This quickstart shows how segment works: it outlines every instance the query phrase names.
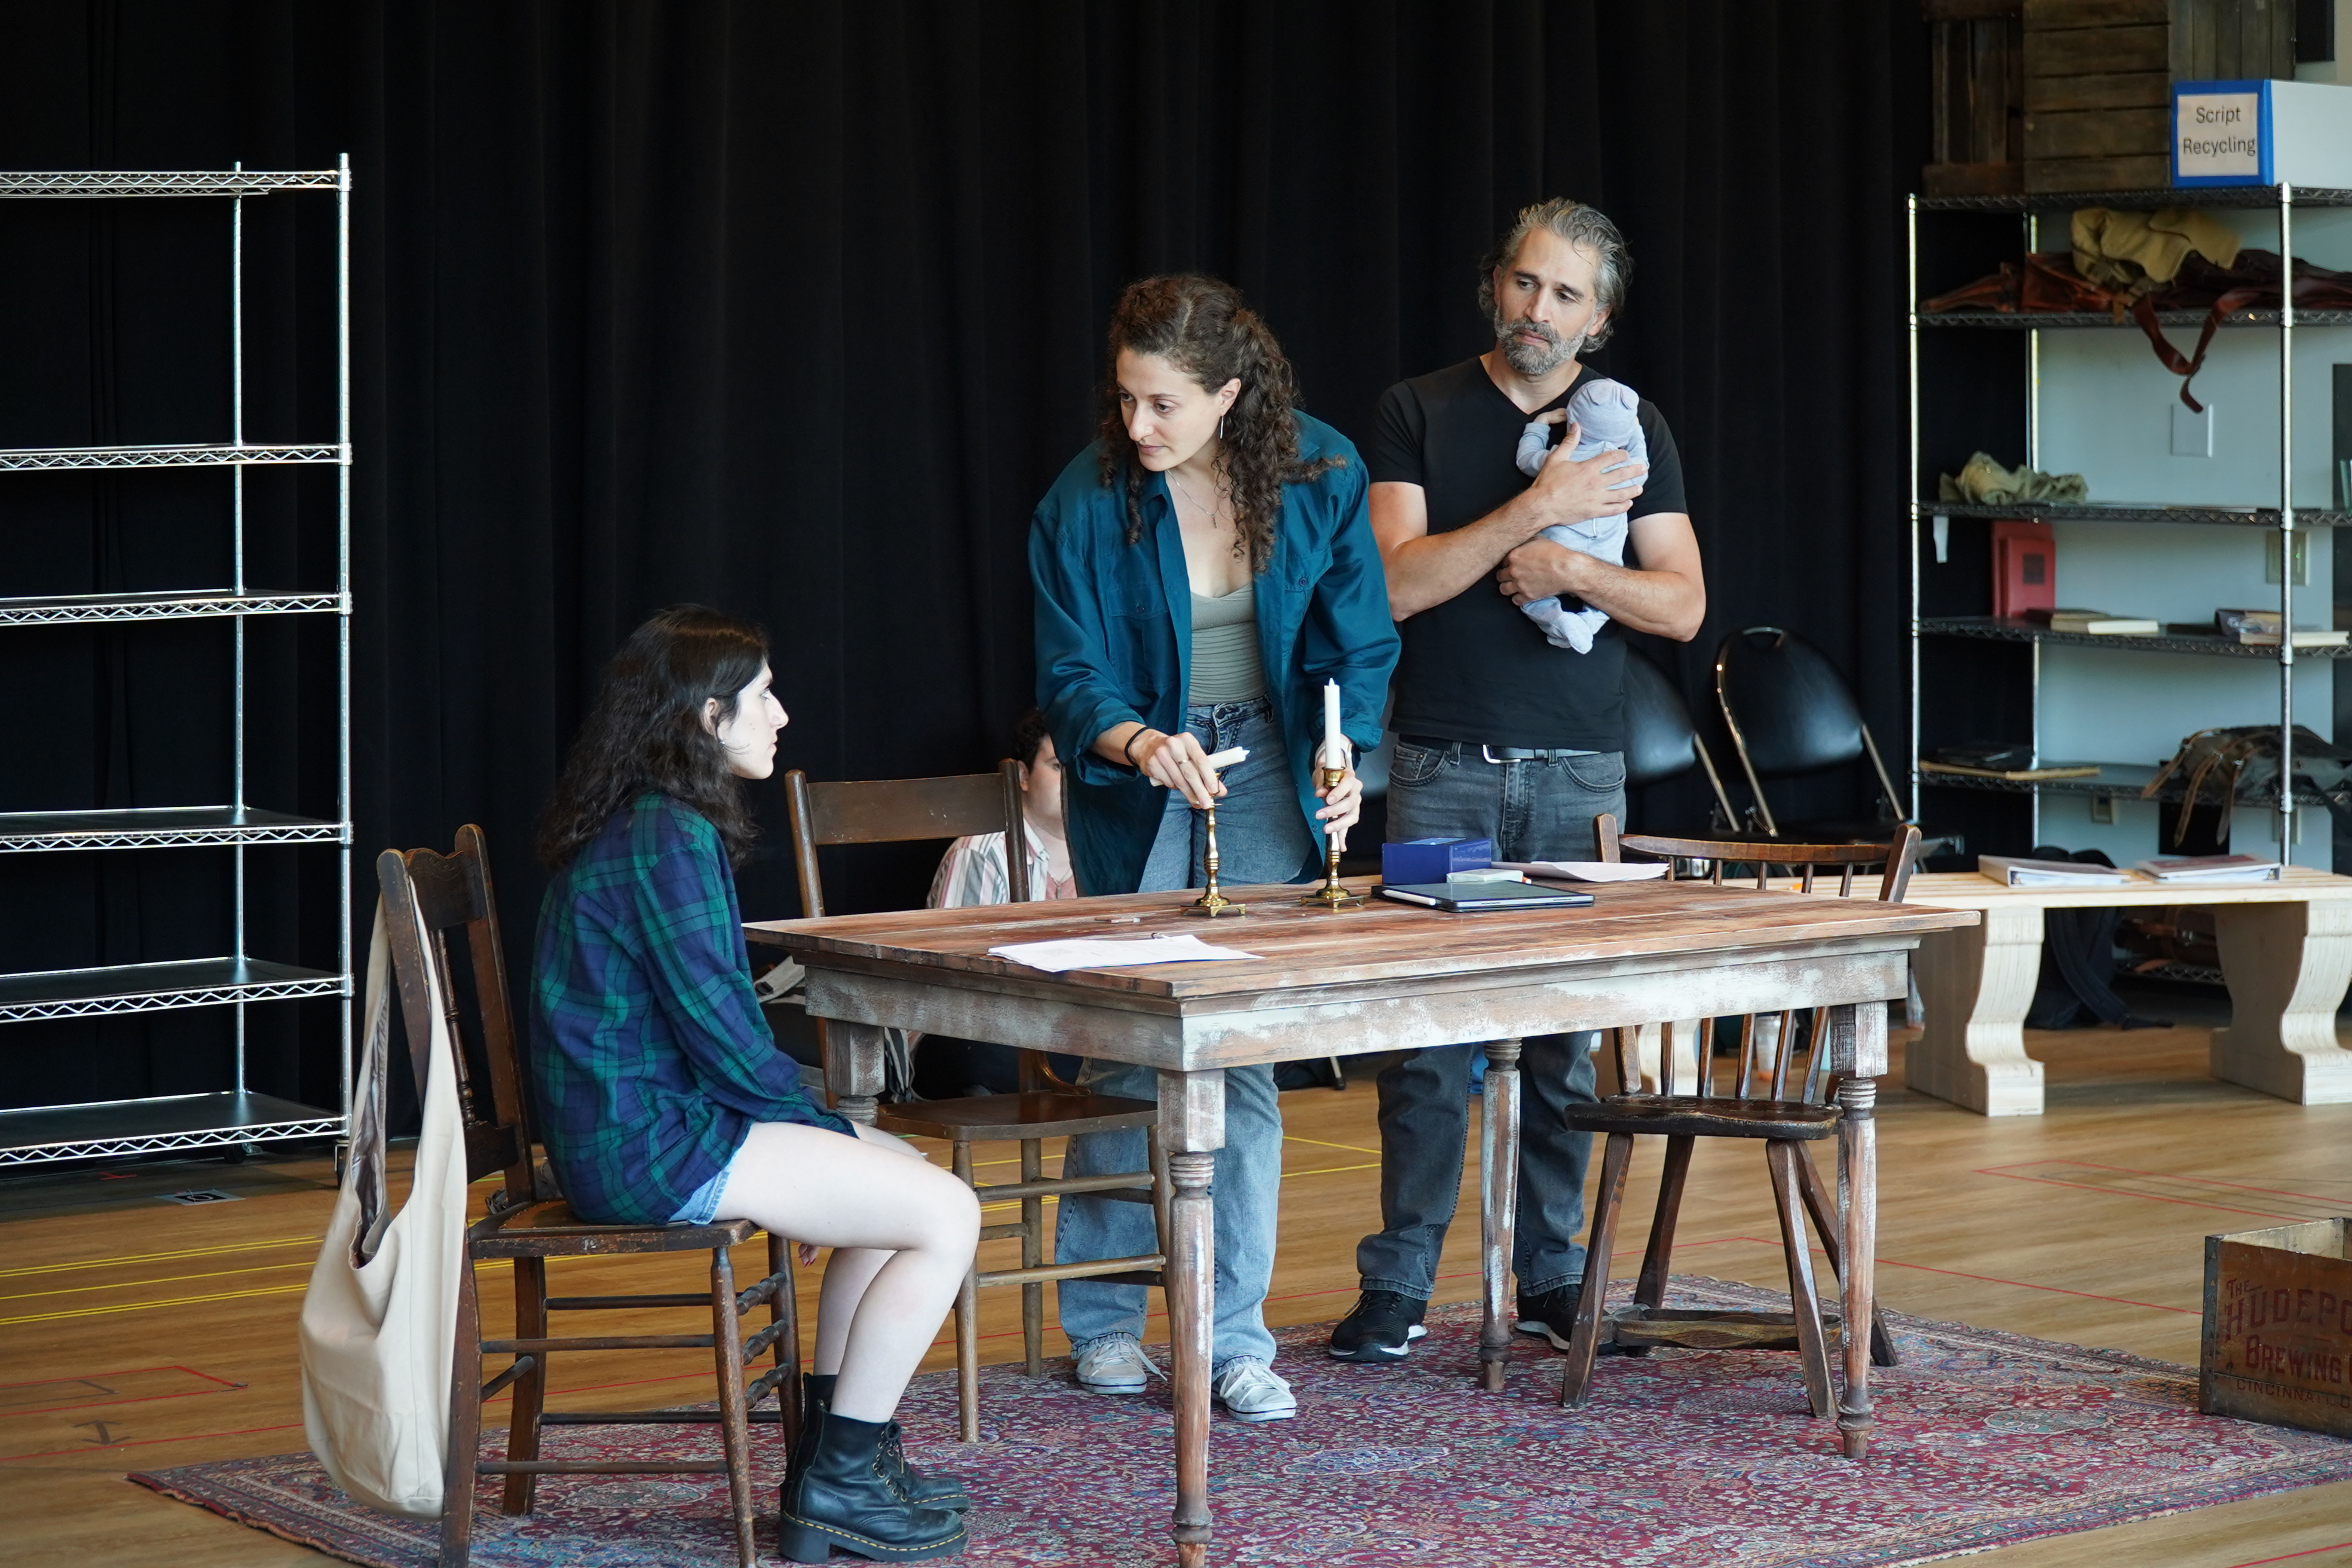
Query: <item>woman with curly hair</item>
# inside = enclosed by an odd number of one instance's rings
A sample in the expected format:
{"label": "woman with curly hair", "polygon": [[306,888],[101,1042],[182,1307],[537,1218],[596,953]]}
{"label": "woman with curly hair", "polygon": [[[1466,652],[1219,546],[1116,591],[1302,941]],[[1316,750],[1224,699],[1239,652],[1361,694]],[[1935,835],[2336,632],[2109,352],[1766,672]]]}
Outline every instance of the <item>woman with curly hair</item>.
{"label": "woman with curly hair", "polygon": [[756,628],[700,606],[681,605],[655,615],[622,647],[572,747],[543,818],[538,851],[555,875],[541,907],[532,973],[531,1054],[544,1142],[566,1196],[582,1217],[596,1223],[692,1223],[743,1218],[803,1245],[834,1247],[824,1276],[802,1435],[782,1489],[780,1546],[791,1561],[824,1562],[834,1545],[868,1558],[898,1562],[962,1552],[964,1489],[904,1463],[894,1409],[960,1288],[976,1248],[979,1209],[969,1187],[898,1139],[814,1106],[799,1088],[796,1065],[776,1047],[754,995],[732,874],[754,835],[740,781],[770,777],[784,711],[772,692],[765,639]]}
{"label": "woman with curly hair", "polygon": [[[1030,551],[1035,601],[1039,700],[1071,784],[1066,827],[1080,890],[1093,895],[1199,886],[1203,844],[1198,808],[1217,802],[1222,879],[1231,884],[1307,880],[1320,868],[1324,833],[1343,834],[1358,816],[1361,790],[1347,754],[1327,760],[1345,772],[1336,788],[1319,784],[1323,685],[1339,683],[1345,735],[1371,747],[1399,645],[1367,510],[1367,473],[1351,443],[1296,407],[1293,374],[1272,333],[1229,284],[1201,276],[1170,276],[1130,284],[1112,314],[1098,439],[1066,468],[1034,514]],[[1262,1314],[1274,1254],[1282,1131],[1272,1068],[1260,1066],[1225,1071],[1226,1145],[1215,1154],[1213,1394],[1235,1418],[1263,1422],[1296,1414]],[[1060,1322],[1073,1343],[1080,1385],[1105,1394],[1139,1393],[1156,1368],[1142,1353],[1143,1288],[1076,1279],[1059,1285]],[[1064,1198],[1055,1256],[1067,1261],[1133,1256],[1155,1251],[1148,1208],[1095,1198]],[[1139,1170],[1146,1156],[1139,1131],[1072,1139],[1067,1174]],[[1154,1097],[1153,1069],[1096,1061],[1083,1077],[1099,1093]],[[1221,774],[1205,765],[1211,754],[1238,745],[1250,755]]]}

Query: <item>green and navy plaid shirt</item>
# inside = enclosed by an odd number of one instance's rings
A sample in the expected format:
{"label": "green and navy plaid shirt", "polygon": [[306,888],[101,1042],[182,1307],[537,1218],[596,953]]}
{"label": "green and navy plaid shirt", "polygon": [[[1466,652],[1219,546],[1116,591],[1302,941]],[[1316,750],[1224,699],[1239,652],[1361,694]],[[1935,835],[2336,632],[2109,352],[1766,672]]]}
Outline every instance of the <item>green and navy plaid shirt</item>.
{"label": "green and navy plaid shirt", "polygon": [[583,1217],[596,1223],[664,1223],[733,1156],[755,1121],[798,1122],[850,1132],[847,1120],[814,1105],[799,1088],[796,1064],[777,1047],[753,992],[733,879],[716,829],[700,815],[666,796],[650,793],[614,817],[549,888],[539,921],[533,973],[532,1052],[543,1139],[567,1196]]}

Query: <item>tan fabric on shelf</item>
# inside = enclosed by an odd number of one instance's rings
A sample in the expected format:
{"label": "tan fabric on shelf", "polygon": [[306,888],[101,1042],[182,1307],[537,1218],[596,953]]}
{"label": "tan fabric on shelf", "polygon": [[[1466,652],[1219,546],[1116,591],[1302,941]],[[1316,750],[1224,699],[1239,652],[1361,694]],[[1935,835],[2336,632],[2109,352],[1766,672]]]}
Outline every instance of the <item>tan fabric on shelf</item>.
{"label": "tan fabric on shelf", "polygon": [[2192,250],[2224,268],[2234,266],[2243,241],[2209,213],[2186,209],[2164,209],[2150,213],[2116,211],[2090,206],[2074,212],[2070,226],[2075,270],[2084,278],[2117,290],[2137,294],[2173,280],[2186,258]]}

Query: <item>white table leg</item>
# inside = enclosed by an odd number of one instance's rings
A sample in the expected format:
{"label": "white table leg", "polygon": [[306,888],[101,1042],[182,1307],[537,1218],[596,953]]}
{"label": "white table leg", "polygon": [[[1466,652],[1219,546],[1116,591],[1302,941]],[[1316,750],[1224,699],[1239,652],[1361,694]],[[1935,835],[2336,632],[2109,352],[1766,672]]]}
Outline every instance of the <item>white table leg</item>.
{"label": "white table leg", "polygon": [[2022,903],[1995,905],[1978,926],[1931,933],[1922,939],[1915,968],[1927,1010],[1926,1032],[1906,1048],[1907,1086],[1989,1116],[2042,1114],[2044,1069],[2023,1051],[2022,1026],[2040,974],[2043,910]]}
{"label": "white table leg", "polygon": [[2337,1040],[2335,1014],[2352,981],[2352,903],[2334,900],[2307,903],[2220,904],[2212,906],[2222,963],[2231,999],[2231,1023],[2212,1032],[2209,1060],[2211,1076],[2305,1104],[2352,1102],[2352,1055]]}
{"label": "white table leg", "polygon": [[1506,1300],[1515,1228],[1520,1114],[1520,1039],[1513,1038],[1488,1044],[1485,1048],[1487,1065],[1481,1094],[1481,1192],[1483,1314],[1479,1350],[1484,1389],[1496,1394],[1504,1390],[1513,1328]]}
{"label": "white table leg", "polygon": [[1174,1402],[1177,1496],[1171,1531],[1178,1547],[1180,1568],[1205,1568],[1213,1528],[1208,1499],[1208,1436],[1210,1427],[1214,1279],[1212,1179],[1214,1152],[1224,1144],[1223,1073],[1219,1069],[1192,1073],[1163,1069],[1159,1076],[1159,1132],[1173,1190],[1168,1229],[1168,1298],[1171,1324],[1171,1382]]}

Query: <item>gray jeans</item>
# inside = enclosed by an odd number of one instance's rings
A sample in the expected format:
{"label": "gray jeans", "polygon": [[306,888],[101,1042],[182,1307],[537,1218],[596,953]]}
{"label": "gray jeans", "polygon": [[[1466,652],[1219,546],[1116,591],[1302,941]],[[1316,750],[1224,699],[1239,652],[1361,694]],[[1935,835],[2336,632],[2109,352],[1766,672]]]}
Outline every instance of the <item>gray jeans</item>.
{"label": "gray jeans", "polygon": [[[1400,740],[1391,767],[1387,827],[1391,841],[1436,837],[1491,838],[1497,860],[1585,859],[1596,854],[1592,819],[1602,811],[1624,816],[1623,760],[1618,752],[1490,763],[1476,744],[1418,745]],[[1363,1289],[1391,1289],[1421,1301],[1431,1298],[1446,1232],[1455,1212],[1466,1146],[1468,1076],[1475,1044],[1410,1052],[1377,1078],[1381,1148],[1382,1228],[1359,1243],[1358,1264]],[[1594,1103],[1593,1033],[1534,1036],[1523,1041],[1518,1213],[1512,1265],[1522,1292],[1533,1295],[1581,1280],[1585,1248],[1578,1243],[1591,1140],[1564,1126],[1570,1106]]]}

